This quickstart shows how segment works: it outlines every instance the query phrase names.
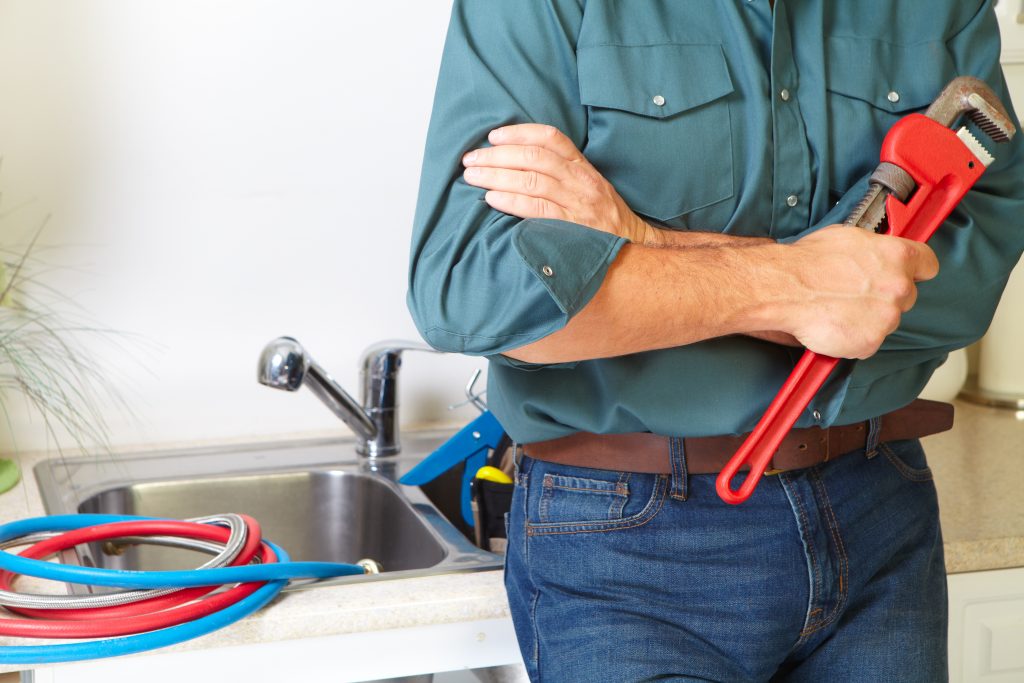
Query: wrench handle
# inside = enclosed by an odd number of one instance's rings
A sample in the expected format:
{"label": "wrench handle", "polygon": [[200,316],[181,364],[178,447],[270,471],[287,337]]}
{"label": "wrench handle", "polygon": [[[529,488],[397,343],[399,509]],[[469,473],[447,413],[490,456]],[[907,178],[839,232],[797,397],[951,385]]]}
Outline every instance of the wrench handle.
{"label": "wrench handle", "polygon": [[[805,350],[803,355],[755,428],[727,464],[720,472],[716,481],[716,488],[719,495],[726,503],[736,504],[744,502],[753,492],[775,453],[794,424],[838,363],[838,359]],[[731,488],[731,480],[744,465],[749,465],[750,471],[738,489]]]}
{"label": "wrench handle", "polygon": [[[923,115],[912,114],[898,121],[887,135],[882,148],[881,161],[896,164],[909,173],[917,184],[917,189],[905,205],[891,195],[885,200],[889,228],[886,234],[922,242],[929,239],[984,172],[985,166],[950,129]],[[715,480],[717,493],[727,503],[740,504],[749,498],[787,434],[838,363],[838,359],[808,351],[804,354],[754,429]],[[738,489],[731,489],[731,479],[745,465],[751,469]]]}

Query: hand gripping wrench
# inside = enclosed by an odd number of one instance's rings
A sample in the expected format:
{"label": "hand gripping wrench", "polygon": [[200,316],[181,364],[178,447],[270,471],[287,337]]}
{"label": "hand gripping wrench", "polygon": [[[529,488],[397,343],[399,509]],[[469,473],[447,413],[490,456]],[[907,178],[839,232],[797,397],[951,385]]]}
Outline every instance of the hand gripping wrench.
{"label": "hand gripping wrench", "polygon": [[[968,116],[995,143],[1007,142],[1017,133],[1004,106],[992,90],[981,79],[961,77],[952,81],[924,114],[911,114],[898,121],[887,134],[881,150],[881,162],[871,177],[869,191],[844,224],[922,242],[927,241],[995,159],[965,126],[951,130],[962,116]],[[716,486],[719,496],[728,503],[739,505],[750,497],[786,435],[840,360],[806,350],[803,355],[755,428],[717,477]],[[731,489],[731,480],[744,465],[751,469],[737,490]]]}

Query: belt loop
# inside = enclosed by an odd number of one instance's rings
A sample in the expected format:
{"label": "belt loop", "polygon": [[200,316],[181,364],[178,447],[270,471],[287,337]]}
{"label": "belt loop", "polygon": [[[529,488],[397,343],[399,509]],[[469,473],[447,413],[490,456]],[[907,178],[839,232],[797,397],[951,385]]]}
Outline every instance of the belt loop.
{"label": "belt loop", "polygon": [[865,449],[867,459],[872,459],[877,455],[881,434],[881,417],[873,417],[868,422],[868,431]]}
{"label": "belt loop", "polygon": [[671,470],[670,497],[677,500],[686,501],[688,494],[688,477],[684,444],[684,439],[680,437],[669,437],[669,443]]}
{"label": "belt loop", "polygon": [[514,472],[514,481],[518,482],[521,465],[521,458],[523,454],[523,450],[521,445],[513,441],[512,443]]}

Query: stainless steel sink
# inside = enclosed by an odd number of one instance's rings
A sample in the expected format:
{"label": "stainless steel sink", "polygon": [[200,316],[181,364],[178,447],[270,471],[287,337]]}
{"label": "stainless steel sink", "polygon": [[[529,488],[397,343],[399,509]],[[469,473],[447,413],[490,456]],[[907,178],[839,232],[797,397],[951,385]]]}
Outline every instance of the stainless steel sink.
{"label": "stainless steel sink", "polygon": [[[185,518],[225,512],[247,513],[260,521],[264,536],[285,548],[294,559],[350,562],[369,557],[383,565],[382,574],[332,579],[331,584],[500,568],[503,558],[475,547],[448,521],[418,488],[401,486],[395,481],[448,437],[441,433],[415,433],[405,436],[403,455],[379,459],[384,462],[373,469],[366,459],[355,454],[353,441],[326,440],[295,443],[45,460],[34,468],[46,510],[51,514],[86,512]],[[152,546],[93,545],[81,548],[69,559],[94,566],[149,570],[194,567],[201,559],[189,551]]]}

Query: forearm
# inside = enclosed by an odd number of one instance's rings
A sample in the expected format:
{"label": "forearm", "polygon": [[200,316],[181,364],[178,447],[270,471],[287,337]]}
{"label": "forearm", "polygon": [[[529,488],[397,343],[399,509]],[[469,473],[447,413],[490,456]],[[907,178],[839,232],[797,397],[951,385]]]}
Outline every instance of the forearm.
{"label": "forearm", "polygon": [[[656,225],[647,224],[648,228],[643,246],[659,248],[700,248],[729,246],[736,247],[774,244],[775,240],[767,237],[737,236],[711,232],[679,231]],[[790,334],[775,330],[746,331],[745,335],[776,344],[794,347],[801,346],[800,342]]]}
{"label": "forearm", "polygon": [[730,246],[734,247],[773,244],[774,240],[767,237],[735,236],[722,233],[676,230],[648,224],[648,230],[643,244],[648,247],[665,248],[697,248]]}
{"label": "forearm", "polygon": [[633,244],[624,246],[595,296],[564,328],[536,342],[505,352],[507,356],[526,362],[551,363],[610,357],[689,344],[730,334],[744,334],[781,328],[775,325],[779,298],[773,294],[784,275],[779,266],[781,247],[765,243],[750,244],[748,239],[734,237],[702,243],[703,232],[693,237],[690,248],[667,249]]}
{"label": "forearm", "polygon": [[902,313],[911,309],[918,295],[914,283],[933,278],[939,268],[933,252],[923,244],[836,225],[821,230],[792,245],[754,243],[735,237],[718,246],[669,249],[632,244],[623,245],[593,297],[563,327],[539,340],[504,352],[506,356],[529,363],[555,363],[603,358],[686,345],[731,334],[746,334],[777,342],[780,334],[793,337],[815,352],[838,357],[867,358],[874,354],[885,338],[898,327]]}

